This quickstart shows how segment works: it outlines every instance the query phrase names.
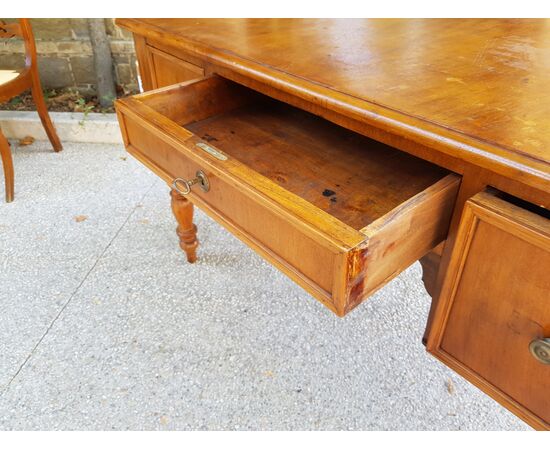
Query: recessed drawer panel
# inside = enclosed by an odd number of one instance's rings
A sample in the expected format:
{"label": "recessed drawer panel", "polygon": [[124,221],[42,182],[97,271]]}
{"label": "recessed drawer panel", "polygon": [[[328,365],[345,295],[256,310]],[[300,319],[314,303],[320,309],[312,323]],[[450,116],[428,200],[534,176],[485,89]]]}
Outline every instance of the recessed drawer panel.
{"label": "recessed drawer panel", "polygon": [[200,170],[206,174],[210,185],[208,192],[194,188],[188,196],[191,200],[297,282],[339,315],[344,315],[369,295],[445,239],[460,179],[457,175],[342,128],[323,119],[267,97],[218,76],[161,89],[118,101],[117,110],[127,150],[171,184],[176,177],[191,179]]}
{"label": "recessed drawer panel", "polygon": [[204,69],[189,62],[175,57],[151,46],[147,46],[147,51],[150,59],[152,80],[154,87],[159,88],[190,80],[201,78],[204,76]]}
{"label": "recessed drawer panel", "polygon": [[547,211],[540,209],[539,214],[498,197],[499,193],[491,194],[486,192],[477,195],[466,203],[453,253],[428,341],[428,350],[530,424],[537,428],[546,429],[550,427],[550,223]]}

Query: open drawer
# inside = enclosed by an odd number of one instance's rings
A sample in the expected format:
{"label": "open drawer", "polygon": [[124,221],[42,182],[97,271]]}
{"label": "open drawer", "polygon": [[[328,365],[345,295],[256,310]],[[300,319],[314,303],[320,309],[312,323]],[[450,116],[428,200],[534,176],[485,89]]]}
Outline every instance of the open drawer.
{"label": "open drawer", "polygon": [[445,239],[460,179],[443,169],[345,129],[316,116],[272,99],[223,78],[215,76],[171,86],[117,101],[117,111],[127,150],[170,184],[176,178],[191,179],[201,170],[208,179],[210,189],[206,192],[196,186],[188,195],[189,199],[307,290],[338,315],[344,315],[369,295]]}

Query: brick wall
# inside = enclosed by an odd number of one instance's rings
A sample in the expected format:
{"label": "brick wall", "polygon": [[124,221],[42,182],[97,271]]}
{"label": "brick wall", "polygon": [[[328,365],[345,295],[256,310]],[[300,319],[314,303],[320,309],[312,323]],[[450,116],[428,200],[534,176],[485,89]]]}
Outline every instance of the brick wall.
{"label": "brick wall", "polygon": [[[83,93],[90,93],[95,91],[95,76],[93,64],[93,55],[88,32],[87,19],[32,19],[31,22],[37,46],[38,65],[42,83],[44,88],[59,88],[70,87],[78,90]],[[137,77],[133,41],[130,33],[115,26],[113,19],[105,19],[107,31],[110,41],[114,65],[115,82],[127,92],[137,91]],[[24,66],[24,46],[20,39],[0,40],[0,69],[10,69]]]}

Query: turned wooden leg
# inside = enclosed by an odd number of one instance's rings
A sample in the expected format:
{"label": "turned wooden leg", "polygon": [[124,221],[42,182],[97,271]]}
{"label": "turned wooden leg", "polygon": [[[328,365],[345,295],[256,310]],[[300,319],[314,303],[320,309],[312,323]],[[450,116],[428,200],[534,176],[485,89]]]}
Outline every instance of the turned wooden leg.
{"label": "turned wooden leg", "polygon": [[171,207],[178,224],[176,231],[179,237],[181,249],[185,252],[189,263],[193,263],[197,260],[196,251],[199,243],[196,236],[197,234],[197,228],[193,223],[193,204],[186,198],[173,189],[171,191]]}
{"label": "turned wooden leg", "polygon": [[8,141],[0,130],[0,156],[1,156],[4,173],[5,183],[5,190],[6,202],[12,202],[14,198],[14,171],[11,150]]}
{"label": "turned wooden leg", "polygon": [[33,76],[32,95],[41,121],[43,126],[50,141],[55,151],[58,152],[62,150],[63,148],[47,110],[47,107],[44,100],[43,95],[39,81],[35,81]]}

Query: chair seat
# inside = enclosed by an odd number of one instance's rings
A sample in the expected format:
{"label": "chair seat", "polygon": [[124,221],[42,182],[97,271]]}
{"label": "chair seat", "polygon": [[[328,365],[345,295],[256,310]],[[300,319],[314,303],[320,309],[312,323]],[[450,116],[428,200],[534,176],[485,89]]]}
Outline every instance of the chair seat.
{"label": "chair seat", "polygon": [[20,75],[21,72],[16,70],[0,70],[0,85],[4,84],[16,78]]}

